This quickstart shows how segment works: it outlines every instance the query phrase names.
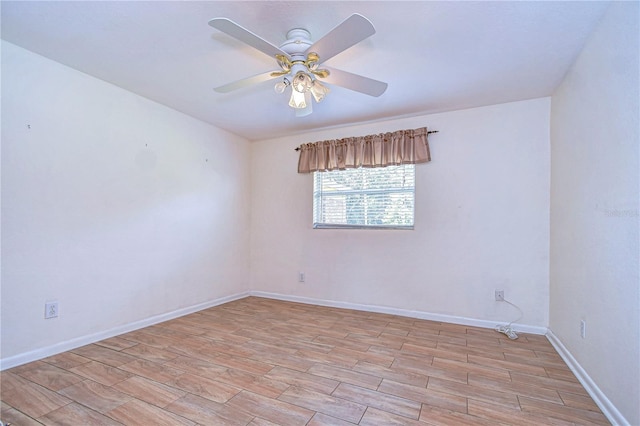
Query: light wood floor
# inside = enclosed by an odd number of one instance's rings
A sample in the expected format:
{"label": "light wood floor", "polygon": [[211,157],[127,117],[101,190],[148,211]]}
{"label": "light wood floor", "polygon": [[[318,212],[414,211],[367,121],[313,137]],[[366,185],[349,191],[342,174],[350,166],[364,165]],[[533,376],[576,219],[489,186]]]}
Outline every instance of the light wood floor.
{"label": "light wood floor", "polygon": [[1,372],[2,421],[18,425],[154,425],[428,425],[535,425],[608,424],[604,416],[544,336],[523,335],[515,342],[492,330],[387,315],[315,306],[249,297]]}

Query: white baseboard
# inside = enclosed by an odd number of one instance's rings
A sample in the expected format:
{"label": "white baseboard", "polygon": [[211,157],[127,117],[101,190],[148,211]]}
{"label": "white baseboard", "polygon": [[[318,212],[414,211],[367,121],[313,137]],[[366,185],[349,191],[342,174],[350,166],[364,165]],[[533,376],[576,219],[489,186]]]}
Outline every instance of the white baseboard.
{"label": "white baseboard", "polygon": [[183,308],[127,324],[89,335],[76,338],[45,347],[6,358],[0,359],[0,371],[41,359],[109,338],[146,327],[202,310],[250,296],[248,292],[243,292]]}
{"label": "white baseboard", "polygon": [[[500,322],[494,321],[482,320],[457,316],[440,314],[436,314],[425,312],[373,305],[367,305],[310,298],[258,291],[250,291],[251,296],[316,305],[388,314],[449,323],[494,329]],[[546,327],[517,324],[513,324],[514,330],[525,333],[545,335],[547,331]]]}
{"label": "white baseboard", "polygon": [[549,329],[546,334],[547,338],[589,394],[610,422],[614,425],[630,425],[630,424],[590,377],[569,351],[553,332]]}

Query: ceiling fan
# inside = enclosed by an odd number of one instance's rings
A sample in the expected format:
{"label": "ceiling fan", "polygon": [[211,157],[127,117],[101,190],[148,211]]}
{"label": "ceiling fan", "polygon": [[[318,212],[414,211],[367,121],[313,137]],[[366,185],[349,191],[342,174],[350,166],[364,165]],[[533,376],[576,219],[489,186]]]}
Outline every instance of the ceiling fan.
{"label": "ceiling fan", "polygon": [[254,84],[281,77],[275,85],[276,92],[281,93],[291,87],[289,106],[295,109],[297,116],[305,116],[312,112],[312,97],[319,103],[330,90],[319,80],[375,97],[382,95],[387,87],[387,83],[333,68],[318,68],[321,64],[345,50],[375,33],[375,29],[370,21],[360,14],[353,14],[317,41],[313,42],[308,31],[301,28],[294,28],[287,32],[287,40],[278,47],[232,21],[226,18],[215,18],[208,21],[209,25],[251,46],[275,59],[280,69],[260,74],[223,85],[214,89],[216,92],[225,93]]}

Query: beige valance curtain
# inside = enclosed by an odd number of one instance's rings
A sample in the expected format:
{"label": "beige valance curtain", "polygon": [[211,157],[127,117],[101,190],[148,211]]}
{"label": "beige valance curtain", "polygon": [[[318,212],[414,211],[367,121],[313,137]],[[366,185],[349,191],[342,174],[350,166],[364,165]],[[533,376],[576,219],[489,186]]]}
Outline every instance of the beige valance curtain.
{"label": "beige valance curtain", "polygon": [[417,129],[403,130],[360,137],[353,137],[302,144],[299,148],[300,155],[298,166],[298,173],[308,173],[316,171],[327,171],[341,169],[363,167],[382,167],[394,165],[423,163],[431,160],[428,142],[428,134],[427,127]]}

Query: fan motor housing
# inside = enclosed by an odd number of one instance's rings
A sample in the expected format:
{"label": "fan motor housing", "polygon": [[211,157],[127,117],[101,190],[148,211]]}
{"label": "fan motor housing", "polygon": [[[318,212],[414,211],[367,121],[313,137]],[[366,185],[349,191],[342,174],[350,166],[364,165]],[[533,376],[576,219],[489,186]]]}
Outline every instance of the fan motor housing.
{"label": "fan motor housing", "polygon": [[287,40],[279,46],[280,49],[291,56],[298,55],[303,55],[306,51],[312,44],[310,33],[306,30],[301,28],[296,28],[287,32]]}

